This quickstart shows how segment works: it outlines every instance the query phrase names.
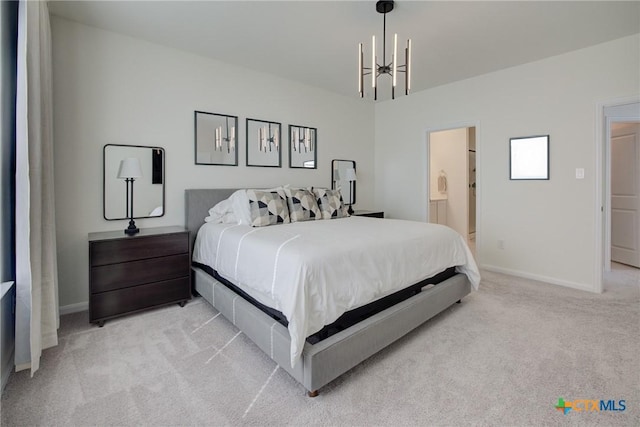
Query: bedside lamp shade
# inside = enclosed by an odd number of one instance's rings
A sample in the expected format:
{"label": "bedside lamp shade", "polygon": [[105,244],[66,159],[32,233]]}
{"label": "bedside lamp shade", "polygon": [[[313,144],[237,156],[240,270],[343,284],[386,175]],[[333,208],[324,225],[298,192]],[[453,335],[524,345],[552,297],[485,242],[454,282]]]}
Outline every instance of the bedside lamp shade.
{"label": "bedside lamp shade", "polygon": [[349,181],[356,181],[356,172],[354,168],[349,168],[347,169],[346,170],[344,180]]}
{"label": "bedside lamp shade", "polygon": [[142,173],[139,160],[138,158],[126,158],[121,160],[119,168],[117,177],[120,179],[138,178],[142,177]]}

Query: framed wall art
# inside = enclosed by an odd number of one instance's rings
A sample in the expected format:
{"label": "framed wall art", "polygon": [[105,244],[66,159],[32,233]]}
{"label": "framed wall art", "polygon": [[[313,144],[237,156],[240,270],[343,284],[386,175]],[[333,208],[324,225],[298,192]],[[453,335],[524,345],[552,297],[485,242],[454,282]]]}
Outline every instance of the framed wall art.
{"label": "framed wall art", "polygon": [[541,136],[535,136],[512,138],[510,140],[510,180],[549,180],[549,135],[543,135]]}
{"label": "framed wall art", "polygon": [[309,127],[294,125],[289,125],[289,168],[298,168],[317,169],[317,129]]}
{"label": "framed wall art", "polygon": [[281,167],[282,138],[281,137],[281,123],[254,119],[247,118],[246,121],[246,166],[269,167]]}
{"label": "framed wall art", "polygon": [[229,115],[195,111],[194,117],[195,137],[195,164],[200,165],[213,165],[238,166],[238,146],[237,142],[238,130],[238,117]]}

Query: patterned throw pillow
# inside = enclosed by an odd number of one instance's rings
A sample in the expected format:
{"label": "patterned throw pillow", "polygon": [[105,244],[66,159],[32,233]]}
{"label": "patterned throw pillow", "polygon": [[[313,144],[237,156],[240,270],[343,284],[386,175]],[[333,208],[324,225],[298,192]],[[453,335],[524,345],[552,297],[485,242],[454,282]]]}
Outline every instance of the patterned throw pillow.
{"label": "patterned throw pillow", "polygon": [[294,189],[286,187],[285,189],[291,222],[304,221],[311,220],[322,219],[321,212],[316,200],[315,196],[312,191],[304,188]]}
{"label": "patterned throw pillow", "polygon": [[251,226],[257,227],[290,222],[289,213],[286,200],[276,191],[246,190],[249,201],[249,208],[251,216]]}
{"label": "patterned throw pillow", "polygon": [[348,208],[344,203],[342,196],[339,189],[314,188],[313,190],[317,200],[317,203],[321,211],[323,219],[328,219],[348,217]]}

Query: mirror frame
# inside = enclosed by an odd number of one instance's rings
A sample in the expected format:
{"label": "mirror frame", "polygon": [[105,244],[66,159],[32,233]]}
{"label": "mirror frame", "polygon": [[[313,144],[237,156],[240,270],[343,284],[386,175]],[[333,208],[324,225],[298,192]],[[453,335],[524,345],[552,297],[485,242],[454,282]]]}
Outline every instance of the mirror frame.
{"label": "mirror frame", "polygon": [[[194,160],[196,165],[204,165],[227,166],[238,166],[238,153],[239,149],[238,138],[239,131],[238,124],[238,117],[236,116],[216,113],[212,113],[196,110],[194,113]],[[198,160],[198,116],[200,115],[215,116],[224,119],[232,119],[235,130],[235,154],[233,157],[233,163],[229,162],[228,163],[200,162]],[[209,141],[201,141],[204,144]],[[212,141],[212,146],[216,142]]]}
{"label": "mirror frame", "polygon": [[[288,128],[289,130],[288,140],[289,152],[289,168],[310,169],[318,169],[317,160],[317,128],[310,127],[298,125],[294,125],[290,124]],[[309,151],[313,153],[313,167],[308,167],[303,165],[299,166],[293,165],[293,155],[295,150],[293,146],[297,143],[294,140],[293,133],[294,128],[300,131],[304,131],[309,130],[311,142]],[[298,140],[297,144],[299,152],[302,141]]]}
{"label": "mirror frame", "polygon": [[[283,151],[282,127],[281,123],[265,120],[246,118],[246,166],[251,167],[271,167],[278,168],[282,167],[282,149]],[[250,126],[255,125],[256,123],[269,126],[274,125],[274,130],[277,129],[278,133],[277,156],[277,164],[250,164],[250,145],[255,147],[256,145],[260,143],[258,136],[250,132]]]}
{"label": "mirror frame", "polygon": [[[349,162],[353,164],[353,168],[357,171],[356,162],[352,160],[340,159],[333,159],[331,165],[331,188],[335,190],[335,184],[336,182],[334,178],[334,171],[336,170],[335,166],[335,162]],[[357,181],[353,182],[352,200],[350,201],[345,201],[345,203],[352,205],[356,203],[356,189]]]}
{"label": "mirror frame", "polygon": [[[549,135],[533,136],[510,138],[509,169],[509,174],[510,180],[549,180],[550,171],[549,164]],[[533,169],[531,163],[535,161],[538,163]],[[522,172],[523,169],[530,169],[529,173]]]}
{"label": "mirror frame", "polygon": [[130,218],[126,217],[118,218],[107,218],[106,213],[106,148],[111,146],[116,147],[148,148],[152,150],[162,150],[162,214],[157,216],[134,216],[134,219],[149,218],[159,218],[165,215],[166,209],[166,153],[164,148],[155,146],[130,145],[126,144],[105,144],[103,148],[103,218],[108,221],[126,220]]}

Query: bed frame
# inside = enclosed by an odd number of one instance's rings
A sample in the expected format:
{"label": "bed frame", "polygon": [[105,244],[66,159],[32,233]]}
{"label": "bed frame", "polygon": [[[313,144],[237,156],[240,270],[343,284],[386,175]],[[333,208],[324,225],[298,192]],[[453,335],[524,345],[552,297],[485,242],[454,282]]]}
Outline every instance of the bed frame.
{"label": "bed frame", "polygon": [[[362,321],[315,344],[305,343],[301,359],[293,368],[290,362],[290,338],[287,328],[222,284],[200,268],[192,266],[195,290],[254,342],[259,348],[307,389],[310,397],[316,397],[319,389],[458,301],[471,292],[471,285],[465,274],[458,274]],[[198,230],[208,215],[208,210],[220,201],[229,197],[237,189],[186,189],[185,193],[186,211],[186,226],[190,233],[192,246]]]}

